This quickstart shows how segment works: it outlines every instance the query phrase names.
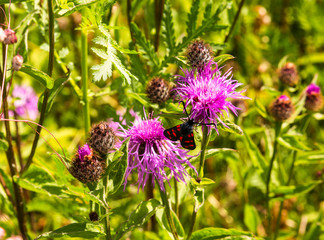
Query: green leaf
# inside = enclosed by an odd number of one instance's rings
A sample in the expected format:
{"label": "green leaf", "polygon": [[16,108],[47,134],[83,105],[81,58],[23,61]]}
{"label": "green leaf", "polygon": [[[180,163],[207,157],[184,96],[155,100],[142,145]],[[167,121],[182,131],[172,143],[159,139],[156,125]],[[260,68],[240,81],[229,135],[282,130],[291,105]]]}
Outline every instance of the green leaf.
{"label": "green leaf", "polygon": [[[91,6],[91,5],[96,3],[100,1],[101,0],[82,0],[80,1],[74,1],[74,4],[68,5],[64,5],[67,6],[63,8],[56,12],[55,14],[57,18],[59,17],[68,16],[77,11],[79,11],[84,8],[87,7]],[[108,0],[111,4],[111,5],[115,3],[117,1],[115,0]]]}
{"label": "green leaf", "polygon": [[[53,88],[49,91],[48,103],[47,104],[46,113],[48,113],[51,109],[53,105],[54,101],[54,100],[57,95],[61,90],[65,84],[66,84],[69,79],[71,73],[69,72],[66,77],[60,78],[55,80]],[[38,104],[38,110],[41,111],[41,108],[43,103],[44,95],[42,94],[39,99]]]}
{"label": "green leaf", "polygon": [[165,2],[165,6],[163,14],[162,25],[162,36],[165,42],[168,49],[170,55],[171,53],[171,56],[173,52],[176,44],[175,35],[174,25],[173,20],[171,8],[169,0],[168,0]]}
{"label": "green leaf", "polygon": [[146,94],[136,93],[128,91],[127,93],[127,97],[128,96],[131,98],[135,99],[139,102],[144,106],[148,106],[149,104],[148,100],[146,99],[144,98],[146,98]]}
{"label": "green leaf", "polygon": [[298,165],[316,164],[323,164],[324,162],[324,151],[311,151],[313,152],[302,153],[302,152],[298,154],[298,158],[295,164]]}
{"label": "green leaf", "polygon": [[153,67],[153,69],[157,69],[159,65],[159,60],[154,49],[153,45],[148,41],[147,41],[145,37],[137,26],[133,21],[130,26],[131,30],[134,34],[134,38],[136,39],[136,44],[140,46],[140,47],[143,51],[143,57],[144,57],[149,60],[148,65],[149,65]]}
{"label": "green leaf", "polygon": [[[212,157],[218,154],[229,152],[236,152],[236,150],[235,149],[225,148],[217,148],[213,149],[210,149],[206,150],[205,157],[207,159]],[[200,160],[200,156],[196,156],[192,158],[191,158],[190,162],[193,164],[195,164],[199,162]]]}
{"label": "green leaf", "polygon": [[3,4],[16,3],[30,2],[33,0],[0,0],[0,4]]}
{"label": "green leaf", "polygon": [[311,225],[310,228],[309,228],[304,236],[303,240],[320,240],[322,235],[323,230],[322,232],[323,225],[322,221],[323,217],[323,213],[321,210],[318,217]]}
{"label": "green leaf", "polygon": [[50,232],[44,233],[37,237],[35,240],[43,238],[52,238],[71,237],[79,237],[83,239],[92,239],[98,237],[105,236],[103,226],[100,225],[95,223],[73,223],[68,225]]}
{"label": "green leaf", "polygon": [[299,136],[293,135],[283,135],[283,136],[277,138],[279,144],[289,149],[299,151],[307,151],[311,150],[310,148],[305,145],[304,144],[303,142],[299,140]]}
{"label": "green leaf", "polygon": [[[165,213],[164,208],[157,210],[156,214],[156,218],[159,223],[168,233],[171,237],[173,237],[167,218],[167,217]],[[177,216],[171,208],[170,210],[172,219],[177,233],[180,238],[183,238],[185,235],[185,233],[182,225],[180,221]]]}
{"label": "green leaf", "polygon": [[197,22],[199,11],[200,0],[194,0],[191,7],[190,12],[188,15],[187,26],[187,32],[188,36],[192,35],[195,31],[197,26]]}
{"label": "green leaf", "polygon": [[35,68],[30,65],[25,64],[21,67],[20,71],[25,73],[29,75],[38,81],[45,87],[48,89],[52,89],[54,85],[54,81],[50,76],[43,72]]}
{"label": "green leaf", "polygon": [[193,233],[191,238],[189,239],[194,240],[205,240],[224,239],[259,239],[254,237],[252,233],[241,231],[236,230],[234,229],[214,228],[204,228]]}
{"label": "green leaf", "polygon": [[9,145],[7,141],[8,140],[2,139],[0,139],[0,151],[6,151],[8,149]]}
{"label": "green leaf", "polygon": [[257,111],[263,118],[268,119],[268,117],[269,117],[266,109],[262,104],[256,97],[255,99],[255,103],[254,101],[255,107]]}
{"label": "green leaf", "polygon": [[323,181],[316,181],[302,185],[296,186],[279,186],[274,189],[270,195],[271,198],[276,200],[281,199],[281,200],[304,194],[310,191],[319,184],[323,183]]}
{"label": "green leaf", "polygon": [[8,176],[1,167],[0,169],[0,174],[2,177],[10,193],[13,195],[14,191],[13,189],[13,185],[11,180]]}
{"label": "green leaf", "polygon": [[227,120],[223,121],[226,126],[222,125],[224,124],[219,124],[217,125],[218,129],[231,133],[233,133],[239,135],[243,135],[243,132],[241,128],[237,125]]}
{"label": "green leaf", "polygon": [[205,186],[210,185],[215,183],[215,181],[211,179],[207,178],[202,178],[198,183],[196,179],[192,178],[190,179],[192,183],[196,186]]}
{"label": "green leaf", "polygon": [[221,54],[223,55],[216,56],[213,60],[215,63],[216,61],[219,66],[226,62],[227,61],[235,58],[235,57],[229,54]]}
{"label": "green leaf", "polygon": [[204,189],[197,189],[195,190],[194,199],[195,202],[194,211],[197,213],[200,208],[204,205]]}
{"label": "green leaf", "polygon": [[151,200],[141,202],[137,207],[129,216],[128,220],[121,225],[117,230],[114,239],[121,239],[122,236],[126,233],[132,230],[133,228],[142,226],[143,224],[151,218],[158,209],[162,208],[163,207],[159,204],[161,203],[155,199],[149,199]]}
{"label": "green leaf", "polygon": [[267,164],[266,160],[262,154],[261,153],[259,149],[256,145],[252,140],[248,134],[244,134],[244,142],[248,152],[253,165],[259,172],[260,173],[266,172],[267,168]]}
{"label": "green leaf", "polygon": [[120,157],[118,159],[112,162],[110,162],[107,168],[107,173],[108,181],[107,190],[111,196],[113,194],[119,189],[125,178],[125,175],[128,164],[128,159],[127,161],[128,153],[128,141],[125,141],[118,152],[115,152],[115,155],[117,155]]}
{"label": "green leaf", "polygon": [[247,204],[244,207],[244,223],[248,228],[250,231],[255,233],[257,230],[257,228],[260,223],[260,218],[256,209],[254,206]]}

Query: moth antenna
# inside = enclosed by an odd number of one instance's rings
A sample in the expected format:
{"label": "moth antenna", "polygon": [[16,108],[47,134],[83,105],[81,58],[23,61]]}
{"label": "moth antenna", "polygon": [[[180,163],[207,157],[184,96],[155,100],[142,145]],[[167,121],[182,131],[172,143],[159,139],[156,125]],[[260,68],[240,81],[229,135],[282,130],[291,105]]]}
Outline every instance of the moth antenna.
{"label": "moth antenna", "polygon": [[188,118],[189,120],[189,115],[186,109],[184,101],[180,101],[183,105],[183,107]]}

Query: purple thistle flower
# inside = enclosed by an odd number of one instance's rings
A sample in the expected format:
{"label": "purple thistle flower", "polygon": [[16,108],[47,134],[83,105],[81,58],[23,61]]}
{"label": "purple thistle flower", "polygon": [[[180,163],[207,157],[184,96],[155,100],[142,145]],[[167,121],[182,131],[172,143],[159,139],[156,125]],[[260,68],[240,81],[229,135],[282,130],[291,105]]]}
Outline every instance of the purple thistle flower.
{"label": "purple thistle flower", "polygon": [[36,119],[38,115],[38,107],[37,109],[38,98],[34,91],[32,87],[24,85],[15,85],[12,94],[13,103],[15,108],[14,111],[17,115],[24,118],[28,118],[32,120]]}
{"label": "purple thistle flower", "polygon": [[307,91],[307,95],[318,94],[319,94],[321,90],[319,86],[313,83],[311,83],[307,88],[306,93]]}
{"label": "purple thistle flower", "polygon": [[[125,134],[124,137],[130,137],[128,145],[128,167],[125,176],[124,189],[127,184],[127,179],[133,170],[137,169],[138,177],[137,183],[138,185],[138,191],[140,187],[144,188],[150,175],[152,176],[152,184],[154,187],[154,180],[157,181],[161,190],[165,191],[163,183],[164,180],[169,181],[173,175],[177,181],[181,181],[185,182],[185,178],[188,174],[183,164],[186,164],[196,171],[187,158],[192,156],[187,154],[189,151],[182,149],[179,144],[176,145],[166,138],[163,133],[164,129],[161,122],[157,118],[153,119],[147,118],[145,113],[145,118],[141,119],[137,116],[132,126],[128,131],[124,130]],[[168,174],[170,170],[170,175]]]}
{"label": "purple thistle flower", "polygon": [[240,94],[246,91],[245,90],[238,92],[235,91],[237,87],[243,85],[236,80],[232,80],[232,71],[230,68],[223,76],[216,62],[211,61],[200,71],[195,72],[195,69],[189,70],[183,70],[185,76],[179,76],[177,80],[177,85],[174,90],[178,93],[180,100],[185,102],[186,107],[191,104],[192,107],[191,112],[191,118],[193,118],[195,122],[208,123],[215,123],[216,127],[218,121],[225,126],[227,125],[221,120],[221,116],[223,116],[223,110],[229,117],[229,109],[237,116],[240,108],[236,107],[228,100],[229,98],[236,99],[250,99]]}
{"label": "purple thistle flower", "polygon": [[92,149],[88,146],[90,145],[87,144],[83,145],[84,146],[78,148],[78,153],[79,159],[82,161],[80,162],[84,161],[85,156],[89,156],[92,155]]}

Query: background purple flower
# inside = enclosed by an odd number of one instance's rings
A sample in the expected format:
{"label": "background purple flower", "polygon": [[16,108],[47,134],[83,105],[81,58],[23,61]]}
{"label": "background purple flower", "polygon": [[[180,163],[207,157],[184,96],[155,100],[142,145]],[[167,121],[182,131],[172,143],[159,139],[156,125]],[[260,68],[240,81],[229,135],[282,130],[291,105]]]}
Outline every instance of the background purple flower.
{"label": "background purple flower", "polygon": [[92,155],[92,151],[89,146],[90,145],[87,144],[83,145],[84,146],[78,148],[78,155],[80,160],[83,161],[84,161],[84,157],[87,156]]}
{"label": "background purple flower", "polygon": [[25,85],[15,85],[12,92],[12,99],[14,107],[14,112],[19,116],[23,118],[28,118],[32,120],[36,119],[38,115],[38,107],[37,109],[38,98],[34,91],[32,87]]}
{"label": "background purple flower", "polygon": [[243,84],[237,82],[237,80],[232,80],[232,72],[230,68],[223,76],[216,62],[210,61],[203,70],[197,72],[193,69],[189,71],[183,70],[185,76],[179,76],[177,80],[177,87],[173,90],[177,91],[180,101],[185,101],[186,107],[190,105],[192,106],[191,113],[191,118],[193,118],[195,122],[210,123],[215,123],[220,122],[225,126],[221,119],[225,111],[228,117],[230,109],[236,116],[238,114],[237,110],[240,108],[234,106],[230,101],[230,99],[247,99],[249,98],[241,95],[245,90],[238,92],[235,91],[237,87]]}
{"label": "background purple flower", "polygon": [[177,181],[181,181],[185,182],[185,178],[188,174],[185,168],[184,164],[186,164],[190,167],[195,170],[188,160],[188,151],[180,148],[179,144],[176,145],[166,138],[163,133],[164,129],[161,122],[157,118],[153,119],[149,119],[145,116],[143,120],[138,117],[136,117],[135,121],[130,129],[126,131],[124,137],[130,137],[128,145],[128,167],[126,171],[124,186],[126,187],[128,175],[137,170],[138,176],[138,190],[140,187],[144,188],[150,175],[152,176],[152,185],[154,185],[154,179],[158,182],[161,190],[165,191],[163,183],[164,180],[169,181],[173,175]]}

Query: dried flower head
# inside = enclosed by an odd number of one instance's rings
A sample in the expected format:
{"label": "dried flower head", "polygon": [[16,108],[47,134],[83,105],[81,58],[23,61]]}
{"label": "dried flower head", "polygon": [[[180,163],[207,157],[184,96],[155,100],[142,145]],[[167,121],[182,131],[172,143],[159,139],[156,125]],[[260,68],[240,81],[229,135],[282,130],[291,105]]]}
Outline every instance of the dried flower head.
{"label": "dried flower head", "polygon": [[107,154],[114,148],[116,140],[116,136],[114,130],[110,127],[108,122],[102,122],[98,124],[94,126],[93,126],[90,132],[90,137],[88,141],[91,147],[96,151],[101,154]]}
{"label": "dried flower head", "polygon": [[289,86],[292,87],[298,84],[299,78],[296,66],[294,63],[288,62],[280,69],[280,73],[279,77],[280,81]]}
{"label": "dried flower head", "polygon": [[307,87],[306,92],[305,108],[312,111],[319,111],[323,106],[323,96],[322,96],[320,87],[315,84],[312,83]]}
{"label": "dried flower head", "polygon": [[273,116],[275,120],[280,121],[286,120],[289,118],[290,118],[294,111],[294,107],[291,100],[288,96],[284,95],[280,95],[282,96],[277,97],[274,102],[270,105],[270,112],[272,116]]}
{"label": "dried flower head", "polygon": [[32,120],[36,119],[38,115],[38,107],[37,109],[38,98],[34,91],[32,87],[24,85],[15,85],[12,92],[11,99],[10,101],[13,101],[14,109],[15,107],[14,112],[19,116],[23,118],[28,118]]}
{"label": "dried flower head", "polygon": [[140,187],[144,188],[150,175],[152,176],[152,180],[151,184],[154,185],[154,180],[157,181],[161,190],[165,192],[163,181],[165,180],[169,182],[172,176],[178,181],[182,181],[185,182],[185,178],[188,174],[185,168],[185,164],[194,169],[188,160],[188,151],[181,148],[179,144],[175,145],[163,135],[164,128],[158,118],[152,119],[145,116],[144,120],[136,117],[135,121],[130,129],[125,132],[125,137],[130,137],[128,145],[128,167],[126,171],[124,186],[126,187],[128,177],[133,171],[137,171],[138,178],[137,182],[139,190]]}
{"label": "dried flower head", "polygon": [[19,71],[22,66],[24,58],[23,60],[23,57],[20,55],[18,54],[14,56],[12,62],[12,69],[15,71]]}
{"label": "dried flower head", "polygon": [[80,181],[80,182],[85,183],[97,182],[100,178],[102,174],[104,171],[104,163],[98,155],[94,154],[92,149],[87,145],[89,144],[85,144],[83,147],[79,147],[78,151],[71,164],[70,169],[69,169],[72,175]]}
{"label": "dried flower head", "polygon": [[194,40],[187,48],[187,50],[186,55],[190,64],[192,68],[201,69],[212,59],[213,52],[208,44],[206,43],[202,40]]}
{"label": "dried flower head", "polygon": [[245,90],[238,92],[234,91],[242,84],[232,79],[232,73],[230,68],[223,76],[216,63],[211,61],[205,66],[203,70],[197,72],[193,69],[190,71],[184,71],[185,76],[179,76],[175,90],[178,93],[180,100],[186,102],[186,107],[190,105],[192,106],[191,111],[191,116],[194,120],[194,122],[213,123],[217,126],[217,122],[219,122],[226,126],[221,120],[221,116],[223,116],[223,110],[228,116],[230,109],[236,116],[239,108],[234,106],[230,99],[250,99],[240,94],[246,91]]}
{"label": "dried flower head", "polygon": [[154,103],[162,103],[166,101],[170,96],[169,91],[170,91],[170,87],[168,82],[162,78],[158,77],[155,77],[149,81],[147,86],[146,91],[147,94],[149,99]]}
{"label": "dried flower head", "polygon": [[13,44],[17,42],[17,37],[15,31],[12,31],[14,30],[7,28],[9,29],[5,29],[4,32],[6,36],[3,42],[5,44]]}

